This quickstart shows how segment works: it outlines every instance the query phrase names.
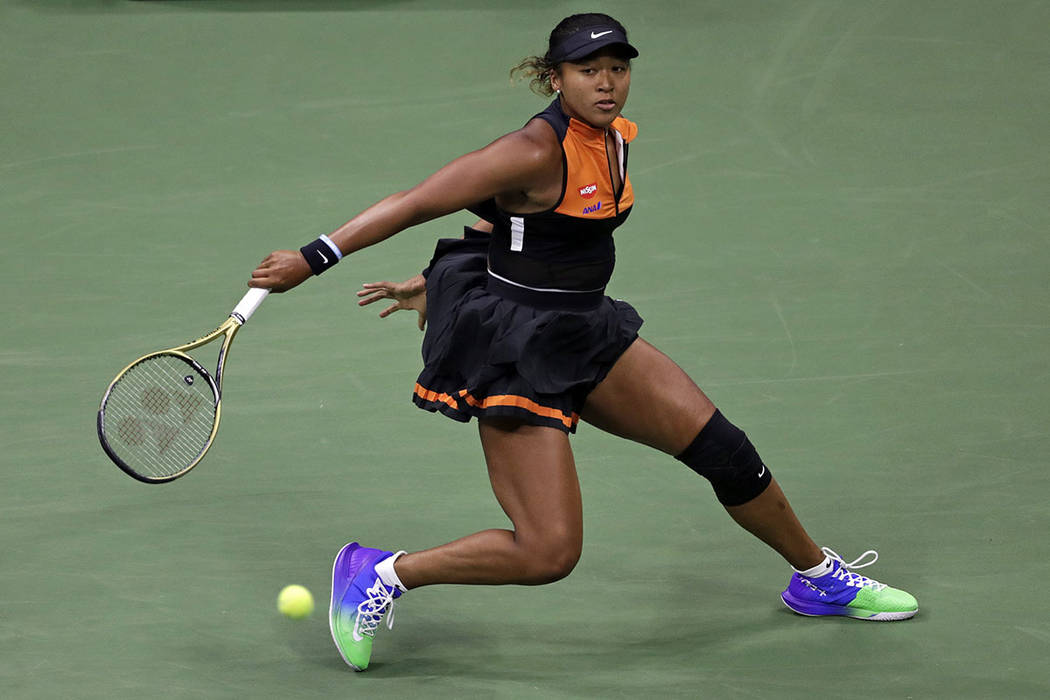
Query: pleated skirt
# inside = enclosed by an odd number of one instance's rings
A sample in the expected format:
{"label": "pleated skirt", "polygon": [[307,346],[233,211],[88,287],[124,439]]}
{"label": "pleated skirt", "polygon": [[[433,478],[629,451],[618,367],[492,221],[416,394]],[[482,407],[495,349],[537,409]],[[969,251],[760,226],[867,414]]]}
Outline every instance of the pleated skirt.
{"label": "pleated skirt", "polygon": [[464,239],[441,239],[427,270],[427,328],[422,348],[424,367],[416,383],[413,399],[417,406],[465,423],[473,417],[498,416],[515,418],[529,424],[553,427],[569,433],[575,432],[587,395],[604,379],[617,360],[636,338],[643,321],[630,304],[601,294],[581,305],[577,298],[563,308],[555,294],[541,293],[537,303],[493,279],[487,271],[488,235],[468,229]]}

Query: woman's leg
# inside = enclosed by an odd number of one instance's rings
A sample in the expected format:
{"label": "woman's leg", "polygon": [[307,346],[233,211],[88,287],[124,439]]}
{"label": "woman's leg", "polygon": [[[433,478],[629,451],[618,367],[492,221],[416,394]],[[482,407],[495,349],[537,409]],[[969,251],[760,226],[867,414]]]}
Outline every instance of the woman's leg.
{"label": "woman's leg", "polygon": [[407,589],[438,583],[469,584],[543,584],[563,578],[574,568],[582,548],[582,508],[578,481],[567,435],[558,429],[523,425],[520,421],[484,420],[480,422],[481,439],[494,493],[515,527],[513,531],[498,529],[486,530],[425,551],[391,556],[383,550],[361,547],[355,542],[345,546],[334,560],[330,627],[333,639],[343,659],[359,672],[369,667],[374,634],[396,599]]}
{"label": "woman's leg", "polygon": [[570,573],[580,556],[583,536],[581,495],[573,457],[567,435],[560,430],[523,424],[517,420],[486,419],[479,421],[479,431],[492,487],[497,499],[513,524],[514,530],[496,529],[485,530],[435,548],[403,555],[395,563],[396,573],[406,588],[442,583],[465,584],[544,584],[563,578]]}
{"label": "woman's leg", "polygon": [[[686,450],[715,413],[715,406],[678,365],[650,344],[639,337],[620,358],[603,382],[590,393],[582,413],[582,419],[608,432],[653,447],[676,457]],[[741,505],[725,507],[736,522],[781,554],[796,569],[805,570],[821,562],[825,556],[808,535],[795,515],[778,484],[774,479],[760,495]]]}

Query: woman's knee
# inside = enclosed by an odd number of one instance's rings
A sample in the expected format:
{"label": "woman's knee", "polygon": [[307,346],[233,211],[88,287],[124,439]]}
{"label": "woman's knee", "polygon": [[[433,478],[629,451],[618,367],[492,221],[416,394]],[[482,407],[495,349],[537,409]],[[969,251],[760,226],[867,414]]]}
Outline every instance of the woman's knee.
{"label": "woman's knee", "polygon": [[523,552],[525,559],[526,578],[530,584],[541,584],[552,583],[568,576],[574,569],[582,554],[582,537],[566,537],[552,540],[542,544],[536,543],[523,547]]}

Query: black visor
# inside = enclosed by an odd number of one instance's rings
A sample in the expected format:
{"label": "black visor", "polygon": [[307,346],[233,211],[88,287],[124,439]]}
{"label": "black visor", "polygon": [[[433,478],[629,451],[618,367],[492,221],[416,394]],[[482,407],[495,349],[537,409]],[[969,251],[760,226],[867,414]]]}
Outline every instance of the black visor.
{"label": "black visor", "polygon": [[639,55],[637,50],[628,42],[625,34],[617,28],[607,25],[598,25],[580,29],[549,50],[547,59],[554,63],[577,60],[608,46],[615,45],[621,46],[625,57],[633,59]]}

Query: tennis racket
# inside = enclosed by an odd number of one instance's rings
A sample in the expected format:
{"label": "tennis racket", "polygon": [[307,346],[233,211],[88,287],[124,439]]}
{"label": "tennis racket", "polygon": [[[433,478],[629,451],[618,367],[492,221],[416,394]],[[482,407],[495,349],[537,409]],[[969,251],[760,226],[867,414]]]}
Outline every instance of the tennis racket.
{"label": "tennis racket", "polygon": [[[144,355],[123,369],[108,386],[102,399],[97,418],[97,429],[102,448],[114,463],[133,478],[146,483],[166,483],[183,476],[199,463],[211,446],[219,425],[224,365],[233,339],[240,327],[253,315],[270,290],[252,288],[240,301],[223,324],[203,337],[180,346]],[[223,337],[214,377],[187,352]]]}

